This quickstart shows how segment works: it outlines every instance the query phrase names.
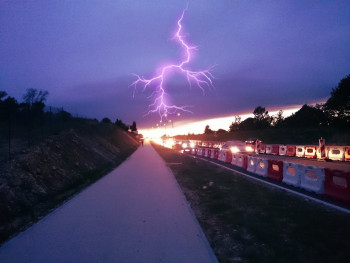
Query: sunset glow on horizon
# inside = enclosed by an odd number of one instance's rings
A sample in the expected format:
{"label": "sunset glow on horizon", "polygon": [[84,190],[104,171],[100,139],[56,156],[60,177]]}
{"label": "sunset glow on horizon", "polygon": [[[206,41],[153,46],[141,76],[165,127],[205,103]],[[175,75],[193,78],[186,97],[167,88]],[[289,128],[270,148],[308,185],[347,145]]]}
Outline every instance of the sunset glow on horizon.
{"label": "sunset glow on horizon", "polygon": [[[165,134],[169,136],[193,134],[200,134],[204,133],[205,125],[210,125],[210,129],[214,130],[223,129],[228,131],[229,127],[235,120],[235,116],[240,116],[242,121],[250,117],[254,117],[253,113],[242,113],[240,114],[236,114],[213,118],[204,119],[196,121],[180,121],[172,123],[168,122],[167,124],[161,123],[150,128],[139,129],[139,133],[143,134],[146,138],[159,138]],[[271,111],[269,111],[269,115],[272,116],[276,115],[279,111],[279,110],[283,110],[283,117],[285,118],[291,115],[299,110],[303,105],[292,105],[284,108],[282,107],[273,107]]]}

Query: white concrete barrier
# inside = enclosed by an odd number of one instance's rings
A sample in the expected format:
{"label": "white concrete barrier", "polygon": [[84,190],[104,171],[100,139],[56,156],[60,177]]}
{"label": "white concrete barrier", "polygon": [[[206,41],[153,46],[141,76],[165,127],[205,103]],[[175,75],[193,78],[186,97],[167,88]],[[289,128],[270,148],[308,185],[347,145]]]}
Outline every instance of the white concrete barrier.
{"label": "white concrete barrier", "polygon": [[248,156],[244,154],[241,154],[237,153],[236,166],[246,169],[247,169],[247,161],[248,157],[247,159]]}
{"label": "white concrete barrier", "polygon": [[272,145],[266,145],[265,150],[266,154],[272,154]]}
{"label": "white concrete barrier", "polygon": [[305,157],[305,146],[296,146],[296,157]]}
{"label": "white concrete barrier", "polygon": [[332,160],[339,161],[344,161],[345,159],[345,152],[346,148],[343,146],[329,146],[328,149],[328,158]]}
{"label": "white concrete barrier", "polygon": [[226,151],[224,150],[220,150],[219,153],[218,161],[219,160],[223,162],[227,161],[226,160]]}
{"label": "white concrete barrier", "polygon": [[232,155],[232,159],[231,164],[233,165],[237,165],[237,156],[238,158],[237,153],[233,153]]}
{"label": "white concrete barrier", "polygon": [[255,173],[260,176],[267,177],[268,175],[268,160],[264,158],[257,158],[256,169]]}
{"label": "white concrete barrier", "polygon": [[254,173],[256,172],[256,167],[258,162],[258,158],[257,157],[249,156],[248,155],[247,171]]}
{"label": "white concrete barrier", "polygon": [[279,145],[279,155],[285,156],[287,153],[287,146],[283,145]]}
{"label": "white concrete barrier", "polygon": [[319,147],[315,146],[306,146],[305,149],[305,156],[306,158],[315,159],[317,156],[317,148]]}
{"label": "white concrete barrier", "polygon": [[300,187],[301,179],[301,174],[302,176],[304,166],[302,165],[289,162],[283,162],[283,167],[284,165],[283,172],[283,179],[282,181],[287,184],[292,185],[296,187]]}
{"label": "white concrete barrier", "polygon": [[301,180],[300,187],[306,190],[314,192],[320,194],[324,193],[324,188],[325,172],[324,168],[313,166],[304,166],[302,169],[301,177],[300,178]]}

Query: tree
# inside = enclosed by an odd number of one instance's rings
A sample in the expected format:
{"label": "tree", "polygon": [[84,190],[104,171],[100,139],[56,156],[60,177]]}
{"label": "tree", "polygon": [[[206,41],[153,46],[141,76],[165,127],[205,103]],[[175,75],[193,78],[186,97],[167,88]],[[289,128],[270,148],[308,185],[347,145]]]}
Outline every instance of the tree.
{"label": "tree", "polygon": [[102,123],[111,123],[111,120],[108,118],[106,117],[102,119]]}
{"label": "tree", "polygon": [[266,128],[270,126],[271,120],[270,115],[269,117],[268,111],[265,110],[265,107],[259,106],[255,108],[253,112],[255,120],[256,120],[256,128]]}
{"label": "tree", "polygon": [[327,101],[324,106],[325,111],[329,114],[330,120],[332,124],[337,124],[349,126],[350,124],[350,74],[342,79],[338,84],[337,88],[332,89],[331,96]]}
{"label": "tree", "polygon": [[214,131],[210,129],[210,126],[208,125],[206,125],[204,132],[204,134],[214,134]]}
{"label": "tree", "polygon": [[282,126],[287,127],[293,128],[296,127],[316,127],[324,125],[326,122],[326,117],[325,113],[321,110],[311,106],[305,104],[301,109],[294,114],[291,115],[293,116],[288,117],[283,121]]}
{"label": "tree", "polygon": [[217,135],[223,135],[227,133],[227,131],[223,129],[218,129],[216,132]]}
{"label": "tree", "polygon": [[235,116],[235,121],[233,122],[232,123],[229,128],[229,132],[233,132],[234,131],[239,130],[239,126],[241,122],[241,117],[239,116]]}
{"label": "tree", "polygon": [[132,124],[130,127],[131,131],[137,131],[136,123],[134,120]]}
{"label": "tree", "polygon": [[31,107],[34,103],[41,102],[39,103],[44,103],[46,100],[48,95],[49,95],[48,91],[33,89],[34,88],[31,88],[27,89],[25,94],[23,95],[23,99],[25,103],[29,104]]}
{"label": "tree", "polygon": [[268,111],[265,110],[265,107],[259,106],[255,108],[253,112],[254,116],[254,117],[257,121],[261,121],[265,119],[268,115]]}
{"label": "tree", "polygon": [[248,118],[246,119],[242,122],[241,122],[239,126],[239,130],[252,130],[256,128],[256,119],[252,118]]}
{"label": "tree", "polygon": [[272,126],[277,127],[281,126],[282,122],[283,124],[284,119],[283,114],[283,110],[280,110],[277,114],[277,115],[272,117]]}
{"label": "tree", "polygon": [[128,126],[120,120],[118,119],[116,119],[115,125],[120,128],[126,131],[128,130]]}

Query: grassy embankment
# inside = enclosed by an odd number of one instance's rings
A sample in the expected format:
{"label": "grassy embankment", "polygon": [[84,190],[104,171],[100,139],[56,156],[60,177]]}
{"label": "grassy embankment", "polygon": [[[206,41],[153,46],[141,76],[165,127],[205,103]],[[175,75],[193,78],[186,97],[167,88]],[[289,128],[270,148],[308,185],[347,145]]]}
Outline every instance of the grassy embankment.
{"label": "grassy embankment", "polygon": [[[158,152],[169,165],[192,208],[220,262],[337,262],[349,262],[350,254],[350,215],[334,210],[293,195],[256,182],[191,156],[180,154],[168,149],[154,145]],[[182,165],[171,165],[178,162]]]}
{"label": "grassy embankment", "polygon": [[13,154],[13,160],[0,163],[0,243],[6,240],[11,236],[28,227],[56,207],[106,174],[121,163],[136,150],[139,144],[133,136],[111,124],[105,124],[87,120],[72,120],[71,125],[57,134],[42,137],[32,131],[32,137],[37,139],[36,144],[32,143],[31,147],[21,151],[26,140],[20,136],[13,142],[13,149],[18,149]]}

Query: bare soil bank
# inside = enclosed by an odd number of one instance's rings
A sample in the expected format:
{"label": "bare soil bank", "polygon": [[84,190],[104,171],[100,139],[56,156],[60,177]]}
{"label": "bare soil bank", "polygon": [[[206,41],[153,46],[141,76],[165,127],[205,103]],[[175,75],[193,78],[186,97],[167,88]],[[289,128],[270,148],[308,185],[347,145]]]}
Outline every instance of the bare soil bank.
{"label": "bare soil bank", "polygon": [[14,159],[9,162],[2,162],[0,168],[0,244],[12,236],[28,227],[66,200],[100,178],[121,163],[136,150],[139,144],[135,138],[124,131],[110,124],[86,124],[86,127],[64,131],[58,135],[48,137],[39,144],[26,151],[16,155]]}

